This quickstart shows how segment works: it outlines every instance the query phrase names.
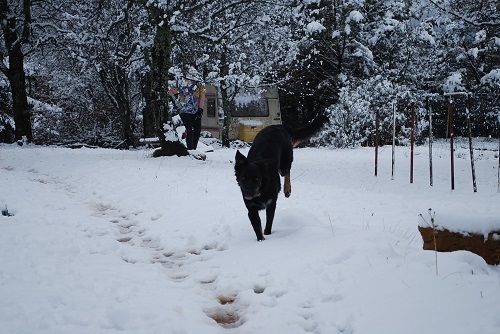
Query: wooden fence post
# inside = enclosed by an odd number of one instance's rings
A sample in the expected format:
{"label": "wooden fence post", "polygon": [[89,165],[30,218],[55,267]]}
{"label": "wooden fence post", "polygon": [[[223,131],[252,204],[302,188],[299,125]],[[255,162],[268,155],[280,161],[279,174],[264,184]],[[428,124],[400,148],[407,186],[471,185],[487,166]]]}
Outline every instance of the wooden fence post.
{"label": "wooden fence post", "polygon": [[450,162],[451,184],[451,190],[454,190],[454,138],[453,117],[453,105],[452,107],[453,101],[451,95],[448,102],[448,127],[450,142]]}
{"label": "wooden fence post", "polygon": [[376,177],[378,173],[378,156],[379,136],[379,112],[377,108],[375,115],[375,169],[374,171]]}
{"label": "wooden fence post", "polygon": [[473,186],[473,192],[477,192],[476,176],[475,171],[474,158],[472,140],[472,134],[470,120],[470,95],[467,96],[466,113],[468,131],[469,147],[471,163],[471,167]]}
{"label": "wooden fence post", "polygon": [[414,158],[414,154],[415,128],[415,106],[416,108],[415,102],[412,102],[411,107],[411,146],[410,167],[410,183],[413,183]]}
{"label": "wooden fence post", "polygon": [[392,143],[392,154],[391,173],[391,179],[394,180],[395,159],[395,146],[396,126],[396,106],[394,102],[393,103],[393,124]]}
{"label": "wooden fence post", "polygon": [[430,186],[433,186],[433,178],[432,149],[433,141],[432,122],[432,100],[430,104],[428,101],[429,119],[429,170]]}

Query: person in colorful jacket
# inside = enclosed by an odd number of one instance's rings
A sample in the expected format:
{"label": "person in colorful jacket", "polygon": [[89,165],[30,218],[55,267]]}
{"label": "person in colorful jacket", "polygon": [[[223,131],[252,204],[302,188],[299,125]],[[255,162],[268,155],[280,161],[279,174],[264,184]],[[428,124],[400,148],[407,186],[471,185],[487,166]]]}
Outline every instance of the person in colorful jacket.
{"label": "person in colorful jacket", "polygon": [[205,88],[200,76],[194,67],[190,67],[179,86],[174,92],[178,97],[179,105],[178,107],[180,116],[186,128],[186,145],[188,150],[195,150],[198,143],[201,131],[201,120],[205,106]]}

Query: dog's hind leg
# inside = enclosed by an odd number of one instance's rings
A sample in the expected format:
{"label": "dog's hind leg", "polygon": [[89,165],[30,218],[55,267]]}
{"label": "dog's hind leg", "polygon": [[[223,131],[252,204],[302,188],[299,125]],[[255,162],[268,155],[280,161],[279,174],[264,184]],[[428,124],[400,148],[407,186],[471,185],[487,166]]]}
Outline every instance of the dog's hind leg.
{"label": "dog's hind leg", "polygon": [[258,241],[261,241],[265,240],[265,239],[262,232],[261,221],[258,212],[258,210],[254,209],[249,209],[248,214],[248,216],[250,220],[255,233]]}
{"label": "dog's hind leg", "polygon": [[264,232],[265,235],[267,235],[271,234],[273,221],[275,213],[277,198],[273,199],[271,203],[270,202],[266,208],[266,224]]}
{"label": "dog's hind leg", "polygon": [[280,174],[284,177],[284,193],[287,198],[290,196],[291,192],[290,173],[292,165],[293,159],[293,150],[291,146],[290,146],[283,150],[280,161],[280,165],[279,170]]}
{"label": "dog's hind leg", "polygon": [[285,197],[289,197],[291,193],[291,189],[290,174],[288,174],[284,176],[284,191]]}

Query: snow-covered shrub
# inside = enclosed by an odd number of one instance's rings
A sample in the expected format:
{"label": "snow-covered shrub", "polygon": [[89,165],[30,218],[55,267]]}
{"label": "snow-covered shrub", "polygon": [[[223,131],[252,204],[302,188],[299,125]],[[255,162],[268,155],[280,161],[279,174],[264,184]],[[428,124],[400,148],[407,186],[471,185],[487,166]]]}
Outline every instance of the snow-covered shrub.
{"label": "snow-covered shrub", "polygon": [[14,132],[14,123],[13,119],[7,112],[11,107],[11,97],[9,92],[8,94],[8,84],[5,79],[0,77],[0,143],[10,143],[14,142],[15,135]]}
{"label": "snow-covered shrub", "polygon": [[320,144],[329,145],[342,148],[359,146],[367,142],[370,133],[369,129],[372,122],[372,118],[368,111],[371,108],[369,102],[362,98],[358,91],[351,92],[345,87],[341,89],[339,96],[339,102],[326,110],[330,121],[329,125],[320,133],[315,141]]}
{"label": "snow-covered shrub", "polygon": [[[409,143],[411,127],[411,104],[413,100],[412,96],[408,95],[406,87],[397,85],[379,76],[364,80],[352,81],[340,90],[338,102],[325,110],[331,120],[325,128],[312,142],[316,144],[344,148],[350,148],[360,146],[372,146],[375,142],[375,121],[377,111],[379,116],[379,145],[392,144],[393,120],[393,105],[396,109],[396,143],[404,145]],[[421,103],[416,103],[415,114],[415,141],[422,141],[428,127],[426,112]]]}
{"label": "snow-covered shrub", "polygon": [[59,142],[61,140],[60,135],[61,128],[63,124],[62,123],[63,112],[61,108],[28,97],[28,102],[31,108],[33,133],[36,143],[42,144],[51,144]]}
{"label": "snow-covered shrub", "polygon": [[500,69],[494,69],[492,70],[481,78],[481,83],[484,84],[490,85],[492,87],[496,87],[496,88],[500,87]]}
{"label": "snow-covered shrub", "polygon": [[15,138],[14,122],[11,116],[1,110],[0,111],[0,143],[13,143]]}

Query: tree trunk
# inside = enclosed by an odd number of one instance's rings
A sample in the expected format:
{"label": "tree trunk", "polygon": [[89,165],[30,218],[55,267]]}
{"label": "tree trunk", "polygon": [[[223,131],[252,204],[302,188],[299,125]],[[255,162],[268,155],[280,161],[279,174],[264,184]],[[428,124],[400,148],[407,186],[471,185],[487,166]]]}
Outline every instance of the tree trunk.
{"label": "tree trunk", "polygon": [[20,140],[25,135],[29,143],[32,141],[32,130],[30,114],[30,109],[28,104],[26,88],[26,82],[24,68],[24,55],[22,52],[20,47],[17,47],[13,50],[9,50],[9,73],[8,78],[12,94],[13,108],[15,127],[15,140]]}
{"label": "tree trunk", "polygon": [[122,87],[122,91],[123,108],[121,112],[122,118],[122,137],[126,142],[127,148],[131,145],[135,147],[135,140],[132,128],[132,121],[133,123],[132,114],[132,110],[130,98],[129,85],[128,79],[124,70],[123,74]]}
{"label": "tree trunk", "polygon": [[229,147],[230,145],[229,130],[230,132],[231,117],[229,100],[227,91],[227,87],[225,87],[222,83],[221,88],[222,106],[224,114],[222,128],[222,139],[221,137],[223,147]]}
{"label": "tree trunk", "polygon": [[135,140],[132,129],[132,111],[129,90],[129,82],[124,68],[116,64],[107,64],[103,62],[100,67],[99,76],[104,89],[120,118],[121,124],[121,139],[125,141],[127,147],[131,145],[135,145]]}
{"label": "tree trunk", "polygon": [[128,146],[133,145],[131,146],[136,147],[136,143],[135,138],[133,133],[132,124],[133,120],[132,119],[132,110],[129,99],[128,99],[124,108],[124,112],[123,116],[124,118],[122,122],[122,138],[126,141],[127,145]]}
{"label": "tree trunk", "polygon": [[[30,34],[30,30],[31,14],[30,10],[31,2],[27,0],[23,1],[23,27],[21,33],[19,33],[19,28],[21,21],[14,15],[9,5],[13,5],[4,0],[0,0],[0,19],[2,23],[3,36],[9,59],[9,68],[1,70],[6,74],[10,85],[12,96],[15,127],[15,140],[21,139],[24,135],[30,143],[32,140],[32,132],[29,105],[27,100],[26,83],[24,68],[24,55],[22,49],[23,43],[26,42]],[[3,61],[3,57],[0,57],[0,61]]]}
{"label": "tree trunk", "polygon": [[[147,63],[150,69],[146,76],[145,94],[146,102],[146,106],[144,110],[144,133],[145,137],[151,137],[156,135],[159,130],[161,131],[163,127],[163,123],[171,119],[171,115],[169,114],[167,94],[168,88],[168,72],[170,68],[171,44],[171,33],[169,24],[165,23],[170,19],[164,17],[166,13],[160,9],[152,6],[149,9],[150,20],[156,24],[156,32],[153,45],[151,49],[147,51],[146,58]],[[164,21],[164,25],[159,23]]]}
{"label": "tree trunk", "polygon": [[179,141],[167,140],[165,135],[164,124],[169,122],[168,131],[175,131],[172,125],[172,116],[169,111],[168,102],[168,72],[171,66],[170,58],[172,49],[171,45],[172,35],[170,30],[168,13],[157,7],[151,6],[149,9],[150,20],[156,25],[156,31],[153,46],[146,54],[146,61],[150,69],[147,75],[148,85],[147,87],[148,91],[144,96],[148,98],[144,112],[145,125],[144,129],[146,137],[152,136],[156,133],[160,140],[161,148],[155,151],[153,156],[184,156],[189,154],[187,148]]}
{"label": "tree trunk", "polygon": [[222,107],[224,115],[223,119],[222,130],[222,139],[221,137],[223,147],[230,147],[230,140],[229,135],[231,120],[230,104],[227,83],[225,79],[229,73],[229,69],[227,65],[227,59],[226,52],[224,49],[221,55],[220,75],[223,79],[220,84],[220,88],[222,101]]}
{"label": "tree trunk", "polygon": [[143,112],[143,125],[144,137],[148,138],[151,137],[155,137],[157,133],[155,125],[155,121],[152,107],[151,102],[152,101],[151,94],[152,96],[151,87],[151,77],[150,73],[146,73],[143,79],[142,88],[142,93],[145,100],[145,106]]}

